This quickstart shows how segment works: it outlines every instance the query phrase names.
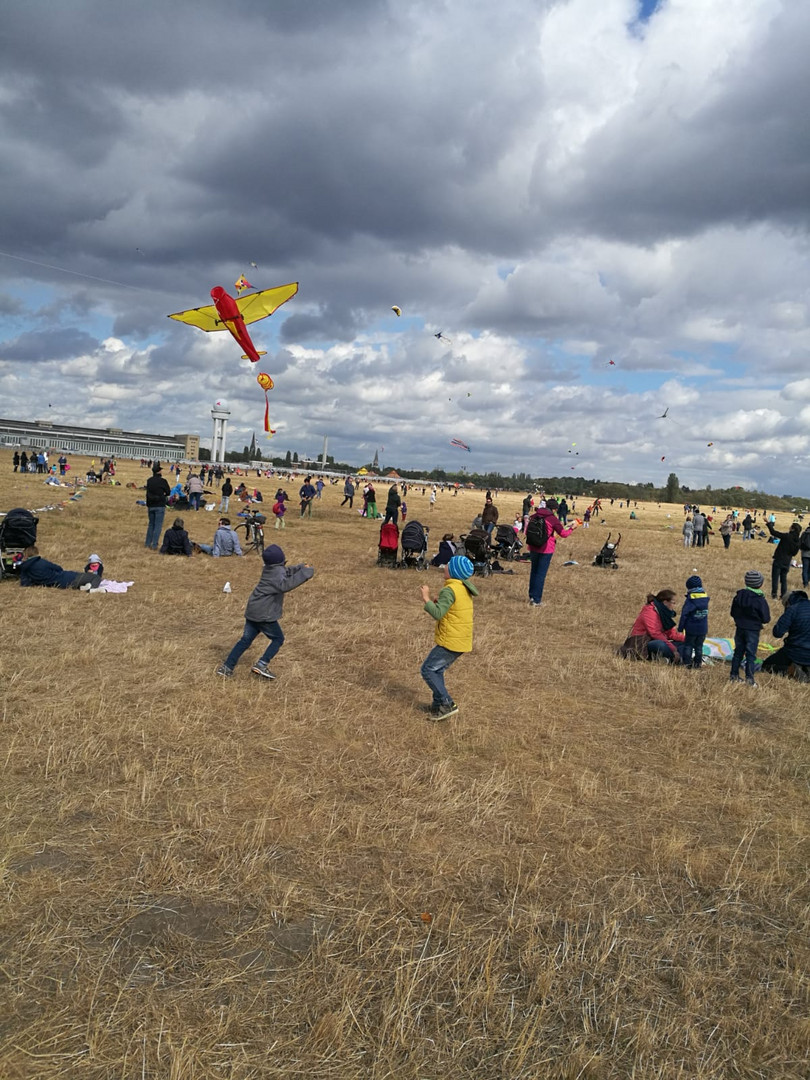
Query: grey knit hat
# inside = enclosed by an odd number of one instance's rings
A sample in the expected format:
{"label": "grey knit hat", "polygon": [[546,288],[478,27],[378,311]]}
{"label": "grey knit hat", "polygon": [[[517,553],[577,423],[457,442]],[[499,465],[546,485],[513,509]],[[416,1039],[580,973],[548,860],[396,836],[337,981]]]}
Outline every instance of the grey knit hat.
{"label": "grey knit hat", "polygon": [[747,588],[758,589],[763,585],[764,579],[763,574],[756,570],[750,570],[746,572],[744,580]]}

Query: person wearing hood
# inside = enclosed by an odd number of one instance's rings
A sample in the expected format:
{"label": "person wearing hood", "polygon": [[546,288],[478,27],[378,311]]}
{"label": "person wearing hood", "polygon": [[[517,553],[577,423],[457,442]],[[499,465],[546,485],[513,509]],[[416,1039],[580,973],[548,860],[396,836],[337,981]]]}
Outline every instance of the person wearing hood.
{"label": "person wearing hood", "polygon": [[188,534],[184,527],[184,520],[178,517],[174,521],[172,527],[166,530],[160,552],[165,555],[184,555],[190,557],[193,553]]}
{"label": "person wearing hood", "polygon": [[454,534],[450,533],[445,533],[440,543],[438,552],[431,561],[431,565],[437,567],[446,566],[450,561],[456,552],[456,544]]}
{"label": "person wearing hood", "polygon": [[787,533],[776,530],[771,520],[772,514],[765,523],[771,536],[779,541],[773,555],[771,583],[771,598],[775,600],[779,588],[779,597],[784,598],[788,592],[787,585],[787,574],[793,560],[800,550],[801,525],[797,522],[792,523]]}
{"label": "person wearing hood", "polygon": [[688,668],[700,669],[703,664],[703,647],[708,628],[708,611],[710,599],[699,576],[693,574],[686,582],[687,592],[678,623],[678,631],[684,631],[684,644],[682,650],[682,658],[684,665]]}
{"label": "person wearing hood", "polygon": [[216,670],[216,674],[228,678],[233,676],[235,667],[244,652],[248,650],[257,636],[263,633],[268,639],[268,645],[261,657],[251,668],[251,672],[271,681],[277,677],[268,667],[269,662],[275,657],[285,640],[279,621],[282,614],[285,594],[302,585],[313,577],[315,570],[310,564],[303,564],[287,567],[284,552],[280,546],[273,544],[265,549],[262,556],[263,567],[259,582],[249,597],[245,612],[245,625],[242,637],[234,646],[226,659]]}
{"label": "person wearing hood", "polygon": [[19,582],[21,587],[41,586],[63,589],[82,589],[83,591],[98,587],[101,581],[101,572],[84,572],[65,570],[60,566],[42,558],[36,545],[31,545],[25,549],[19,569]]}
{"label": "person wearing hood", "polygon": [[569,528],[565,528],[556,516],[558,505],[556,499],[548,499],[543,506],[538,507],[530,518],[526,530],[525,537],[530,556],[531,566],[528,589],[530,606],[541,606],[545,581],[552,557],[556,548],[557,537],[564,538],[570,536],[576,526],[576,522]]}
{"label": "person wearing hood", "polygon": [[430,588],[426,585],[419,587],[424,609],[436,622],[433,648],[421,666],[421,675],[431,690],[433,697],[429,712],[432,719],[445,720],[458,713],[458,707],[448,693],[444,681],[444,672],[464,653],[473,651],[473,598],[479,594],[472,581],[475,566],[466,556],[454,555],[444,568],[445,584],[434,602],[430,597]]}
{"label": "person wearing hood", "polygon": [[782,648],[770,654],[762,663],[762,670],[774,674],[788,674],[791,666],[810,667],[810,599],[804,590],[795,590],[786,598],[785,610],[773,627],[773,636],[777,638],[786,638]]}

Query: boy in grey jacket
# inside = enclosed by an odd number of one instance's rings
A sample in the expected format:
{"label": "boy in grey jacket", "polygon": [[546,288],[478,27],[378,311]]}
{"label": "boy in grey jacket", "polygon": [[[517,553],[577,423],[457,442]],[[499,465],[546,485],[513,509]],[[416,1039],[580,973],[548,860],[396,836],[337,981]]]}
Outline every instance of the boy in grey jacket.
{"label": "boy in grey jacket", "polygon": [[216,670],[216,674],[226,677],[232,677],[237,662],[259,634],[263,634],[270,640],[264,653],[250,670],[266,680],[276,678],[267,665],[278,652],[284,641],[284,635],[278,621],[282,614],[284,594],[298,587],[314,576],[313,566],[302,564],[286,568],[283,550],[275,543],[264,550],[263,557],[264,565],[259,582],[249,597],[245,612],[245,626],[242,637],[235,645],[226,659]]}

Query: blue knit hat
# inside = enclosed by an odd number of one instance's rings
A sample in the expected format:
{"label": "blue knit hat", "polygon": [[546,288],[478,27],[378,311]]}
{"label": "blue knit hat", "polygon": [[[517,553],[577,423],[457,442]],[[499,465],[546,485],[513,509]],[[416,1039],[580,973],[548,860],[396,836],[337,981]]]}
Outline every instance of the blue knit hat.
{"label": "blue knit hat", "polygon": [[448,572],[450,577],[464,581],[474,575],[474,566],[471,560],[465,556],[461,555],[455,555],[448,561]]}
{"label": "blue knit hat", "polygon": [[697,574],[689,577],[685,583],[688,590],[702,589],[703,585],[701,578]]}
{"label": "blue knit hat", "polygon": [[284,552],[279,545],[273,544],[264,549],[262,556],[263,560],[266,565],[272,565],[283,564],[285,560]]}

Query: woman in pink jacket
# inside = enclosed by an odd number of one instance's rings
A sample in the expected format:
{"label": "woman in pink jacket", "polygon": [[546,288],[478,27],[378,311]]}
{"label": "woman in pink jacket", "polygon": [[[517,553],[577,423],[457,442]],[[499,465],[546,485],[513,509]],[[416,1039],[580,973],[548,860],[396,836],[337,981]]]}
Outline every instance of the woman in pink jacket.
{"label": "woman in pink jacket", "polygon": [[634,623],[629,636],[619,650],[619,654],[625,658],[642,659],[662,659],[666,662],[677,664],[681,662],[682,656],[681,650],[678,646],[684,642],[686,636],[676,630],[676,594],[671,590],[665,589],[654,595],[648,594],[646,601]]}
{"label": "woman in pink jacket", "polygon": [[525,534],[530,556],[531,566],[529,582],[529,606],[541,606],[545,580],[556,545],[557,537],[564,538],[570,536],[574,528],[564,528],[556,516],[558,505],[557,500],[549,499],[544,506],[538,507],[529,519]]}

